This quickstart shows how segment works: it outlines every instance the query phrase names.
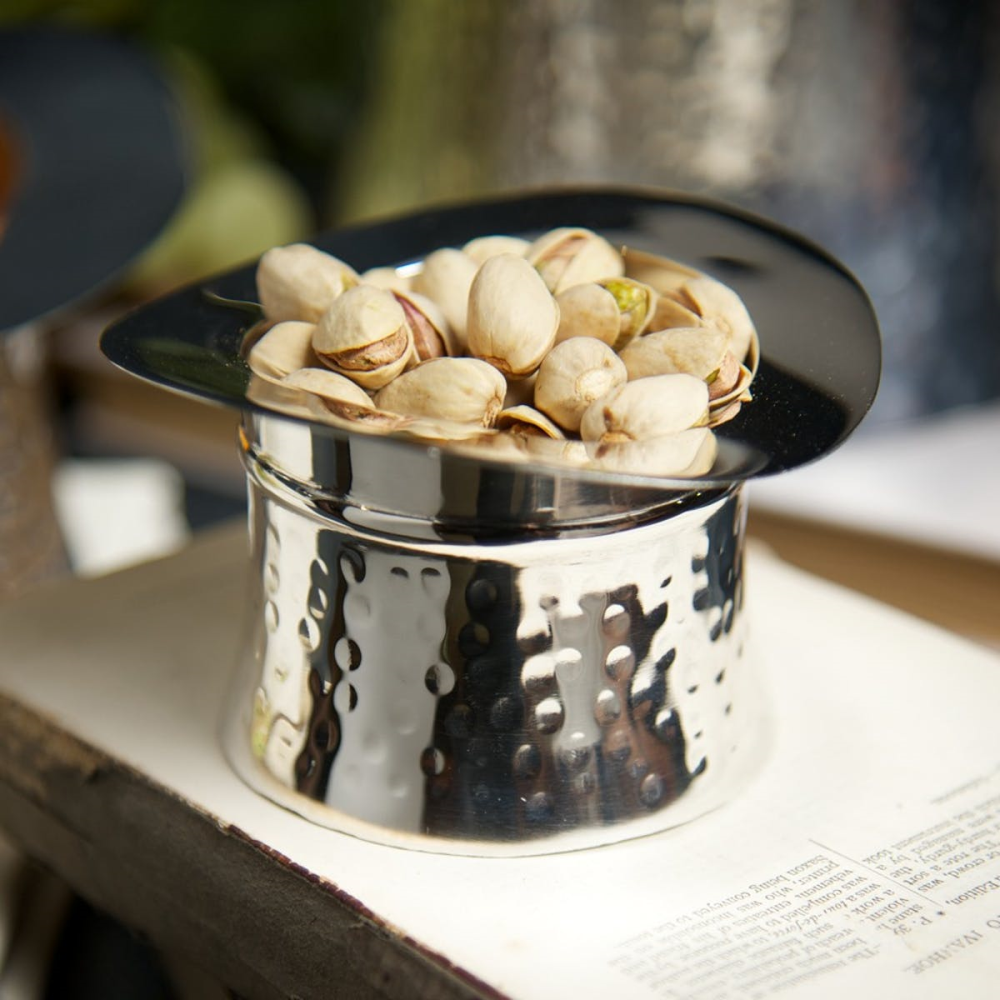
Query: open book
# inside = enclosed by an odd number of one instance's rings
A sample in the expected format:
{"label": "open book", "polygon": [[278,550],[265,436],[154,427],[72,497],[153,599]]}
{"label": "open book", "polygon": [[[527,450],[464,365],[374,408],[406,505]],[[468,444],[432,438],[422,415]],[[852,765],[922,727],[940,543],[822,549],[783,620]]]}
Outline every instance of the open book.
{"label": "open book", "polygon": [[[60,721],[64,729],[124,761],[190,804],[291,860],[305,876],[330,883],[441,964],[490,996],[747,1000],[775,996],[797,1000],[854,996],[889,998],[994,997],[1000,990],[1000,660],[990,652],[789,568],[757,550],[747,560],[751,638],[771,706],[767,760],[737,798],[709,815],[664,833],[593,850],[531,858],[450,857],[380,846],[317,827],[259,797],[233,776],[217,745],[218,722],[239,637],[243,540],[234,536],[196,544],[168,560],[91,582],[71,584],[0,608],[0,691]],[[51,627],[53,598],[61,609],[58,630]]]}

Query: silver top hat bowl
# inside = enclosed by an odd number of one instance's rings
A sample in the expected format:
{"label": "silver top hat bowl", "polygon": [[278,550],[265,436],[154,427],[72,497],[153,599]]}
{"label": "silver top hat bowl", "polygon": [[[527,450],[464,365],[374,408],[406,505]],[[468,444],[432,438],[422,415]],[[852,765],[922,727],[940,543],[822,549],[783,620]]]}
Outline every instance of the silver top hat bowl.
{"label": "silver top hat bowl", "polygon": [[516,462],[447,445],[337,427],[276,414],[246,398],[250,374],[243,357],[255,320],[232,305],[255,297],[253,266],[176,293],[127,317],[105,332],[101,348],[119,366],[164,387],[243,410],[239,444],[248,475],[252,559],[243,649],[225,719],[225,748],[236,770],[261,793],[319,823],[382,843],[458,853],[525,854],[595,846],[684,822],[730,798],[759,764],[766,734],[766,710],[743,612],[744,481],[799,466],[832,450],[851,433],[872,403],[881,370],[878,330],[869,301],[853,277],[823,251],[777,226],[715,203],[645,191],[602,189],[534,193],[430,211],[322,236],[315,244],[358,267],[412,264],[436,249],[495,232],[531,237],[556,226],[585,226],[622,245],[671,257],[725,281],[741,295],[759,331],[761,350],[752,403],[718,429],[719,455],[710,473],[695,480],[560,466],[539,454]]}

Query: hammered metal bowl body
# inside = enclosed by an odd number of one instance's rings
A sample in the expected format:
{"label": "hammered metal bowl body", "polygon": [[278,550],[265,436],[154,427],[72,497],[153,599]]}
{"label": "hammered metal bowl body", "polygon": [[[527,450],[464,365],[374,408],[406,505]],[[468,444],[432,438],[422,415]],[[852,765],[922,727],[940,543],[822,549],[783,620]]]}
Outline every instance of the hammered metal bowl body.
{"label": "hammered metal bowl body", "polygon": [[747,647],[743,611],[744,494],[740,485],[694,493],[631,491],[483,466],[456,491],[444,450],[391,451],[386,463],[374,439],[357,448],[312,426],[248,413],[241,438],[248,476],[252,549],[250,625],[226,728],[226,749],[237,771],[257,790],[318,823],[376,841],[451,854],[532,854],[595,846],[672,827],[725,802],[748,778],[761,756],[765,704]]}

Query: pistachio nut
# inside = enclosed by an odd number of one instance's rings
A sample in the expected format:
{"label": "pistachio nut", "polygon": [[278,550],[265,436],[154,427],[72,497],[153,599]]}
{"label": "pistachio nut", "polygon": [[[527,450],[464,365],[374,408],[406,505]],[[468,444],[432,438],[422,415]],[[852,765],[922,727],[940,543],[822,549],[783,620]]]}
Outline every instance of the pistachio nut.
{"label": "pistachio nut", "polygon": [[684,430],[671,434],[641,440],[609,443],[597,446],[594,462],[600,468],[612,471],[679,478],[694,478],[709,473],[715,461],[718,447],[716,437],[709,428],[699,427]]}
{"label": "pistachio nut", "polygon": [[510,253],[523,256],[529,245],[528,241],[521,238],[505,235],[491,235],[472,239],[462,247],[462,251],[480,265],[491,257],[504,253]]}
{"label": "pistachio nut", "polygon": [[327,403],[347,404],[364,408],[373,408],[374,404],[366,392],[350,379],[328,369],[313,367],[305,367],[289,374],[281,380],[281,385],[302,390],[317,396]]}
{"label": "pistachio nut", "polygon": [[619,312],[619,328],[618,337],[612,345],[616,350],[621,350],[625,345],[648,329],[654,313],[657,296],[654,290],[649,286],[626,277],[604,279],[597,283],[609,291],[614,298]]}
{"label": "pistachio nut", "polygon": [[508,430],[513,433],[525,436],[532,436],[536,435],[559,440],[565,439],[565,435],[559,426],[543,413],[534,407],[524,404],[502,409],[497,416],[496,425],[499,430]]}
{"label": "pistachio nut", "polygon": [[755,335],[754,325],[742,300],[732,288],[705,274],[688,280],[675,292],[669,295],[684,306],[689,308],[704,320],[717,326],[730,335],[729,349],[740,363],[745,359]]}
{"label": "pistachio nut", "polygon": [[358,277],[361,283],[370,284],[376,287],[396,292],[407,292],[411,290],[412,279],[408,276],[400,273],[393,267],[375,267],[364,272]]}
{"label": "pistachio nut", "polygon": [[535,389],[535,406],[565,429],[571,431],[578,431],[584,411],[597,399],[604,397],[613,389],[627,381],[627,370],[621,358],[604,342],[590,337],[575,337],[554,346],[543,360],[537,375]]}
{"label": "pistachio nut", "polygon": [[388,383],[405,368],[413,347],[412,336],[403,309],[391,292],[361,283],[338,297],[317,323],[313,338],[313,348],[322,363],[340,374],[345,375],[364,388],[376,389]]}
{"label": "pistachio nut", "polygon": [[291,244],[270,249],[261,256],[256,273],[258,297],[266,317],[272,321],[291,320],[317,322],[338,296],[359,282],[355,270],[339,259],[308,244]]}
{"label": "pistachio nut", "polygon": [[380,409],[417,417],[426,417],[491,427],[503,404],[506,387],[505,378],[492,366],[476,358],[439,358],[424,362],[399,376],[379,391],[374,401]]}
{"label": "pistachio nut", "polygon": [[581,438],[585,441],[595,441],[607,444],[666,436],[693,427],[704,425],[708,417],[708,388],[702,380],[687,374],[667,374],[646,377],[620,385],[602,398],[591,403],[584,413],[580,425]]}
{"label": "pistachio nut", "polygon": [[574,337],[593,337],[611,346],[617,342],[621,332],[621,316],[615,296],[604,286],[595,282],[586,282],[574,286],[558,294],[556,300],[559,307],[560,320],[556,338],[557,344]]}
{"label": "pistachio nut", "polygon": [[312,340],[315,324],[299,321],[285,321],[274,324],[253,346],[247,357],[247,363],[253,373],[263,378],[280,379],[298,369],[312,366],[318,363],[312,347]]}
{"label": "pistachio nut", "polygon": [[411,289],[429,298],[439,306],[448,324],[462,346],[466,338],[467,313],[470,289],[478,268],[477,262],[461,251],[453,248],[443,248],[433,252],[426,257],[420,271],[413,276]]}
{"label": "pistachio nut", "polygon": [[413,361],[417,363],[434,358],[455,355],[459,348],[441,309],[432,301],[416,292],[393,290],[393,294],[403,310],[410,329],[413,343]]}
{"label": "pistachio nut", "polygon": [[621,352],[621,358],[632,380],[654,375],[677,373],[687,373],[714,385],[723,366],[725,357],[730,355],[727,349],[729,336],[719,328],[707,326],[694,328],[682,327],[669,328],[647,334],[630,342]]}
{"label": "pistachio nut", "polygon": [[502,254],[486,261],[476,275],[471,287],[468,304],[468,347],[471,354],[488,362],[509,378],[522,378],[535,371],[554,343],[559,321],[559,308],[538,273],[523,258],[510,254]]}
{"label": "pistachio nut", "polygon": [[589,229],[564,227],[549,231],[534,241],[524,252],[526,259],[536,268],[550,290],[557,294],[579,283],[622,276],[624,272],[624,264],[621,254],[605,239]]}

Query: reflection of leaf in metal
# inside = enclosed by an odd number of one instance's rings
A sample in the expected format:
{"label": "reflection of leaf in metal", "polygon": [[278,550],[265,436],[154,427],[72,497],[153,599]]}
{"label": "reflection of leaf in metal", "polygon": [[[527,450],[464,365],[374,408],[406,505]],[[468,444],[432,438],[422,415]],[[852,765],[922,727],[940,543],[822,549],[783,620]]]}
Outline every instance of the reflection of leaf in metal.
{"label": "reflection of leaf in metal", "polygon": [[212,395],[223,395],[240,402],[244,397],[251,373],[244,360],[235,353],[230,354],[210,350],[201,346],[164,338],[149,338],[137,342],[134,348],[147,368],[181,385],[197,390],[206,390]]}
{"label": "reflection of leaf in metal", "polygon": [[264,319],[264,312],[260,303],[248,300],[231,299],[220,295],[207,289],[202,289],[202,294],[206,301],[214,305],[250,314],[256,320]]}

